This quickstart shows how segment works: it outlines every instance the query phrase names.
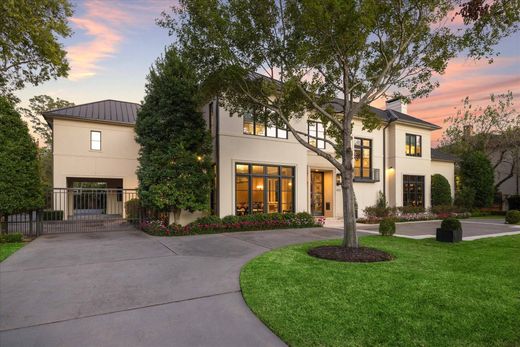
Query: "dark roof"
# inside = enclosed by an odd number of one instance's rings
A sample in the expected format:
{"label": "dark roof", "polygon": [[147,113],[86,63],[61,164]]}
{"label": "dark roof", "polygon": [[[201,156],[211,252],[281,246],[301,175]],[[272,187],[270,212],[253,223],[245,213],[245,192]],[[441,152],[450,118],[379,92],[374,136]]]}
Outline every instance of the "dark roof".
{"label": "dark roof", "polygon": [[[442,128],[434,124],[401,112],[394,110],[384,110],[370,106],[369,107],[370,111],[374,113],[377,117],[386,122],[392,119],[394,120],[401,121],[418,125],[430,128],[436,130]],[[341,112],[341,104],[343,103],[343,99],[336,98],[332,105],[337,112]]]}
{"label": "dark roof", "polygon": [[456,162],[458,158],[456,156],[449,153],[443,151],[439,149],[431,148],[431,159],[433,160],[446,161]]}
{"label": "dark roof", "polygon": [[65,118],[88,121],[92,121],[116,123],[132,125],[135,124],[140,104],[114,100],[103,100],[95,102],[79,105],[62,108],[43,112],[43,115],[46,119],[51,118]]}

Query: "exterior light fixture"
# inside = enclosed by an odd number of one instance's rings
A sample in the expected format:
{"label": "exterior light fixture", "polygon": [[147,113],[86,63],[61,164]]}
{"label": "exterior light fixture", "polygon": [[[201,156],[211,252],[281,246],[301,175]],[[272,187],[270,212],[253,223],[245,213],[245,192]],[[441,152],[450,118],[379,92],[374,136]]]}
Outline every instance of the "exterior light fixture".
{"label": "exterior light fixture", "polygon": [[202,156],[197,156],[197,160],[200,161],[203,159]]}
{"label": "exterior light fixture", "polygon": [[341,174],[337,173],[339,174],[336,174],[336,184],[337,186],[341,185],[342,181]]}

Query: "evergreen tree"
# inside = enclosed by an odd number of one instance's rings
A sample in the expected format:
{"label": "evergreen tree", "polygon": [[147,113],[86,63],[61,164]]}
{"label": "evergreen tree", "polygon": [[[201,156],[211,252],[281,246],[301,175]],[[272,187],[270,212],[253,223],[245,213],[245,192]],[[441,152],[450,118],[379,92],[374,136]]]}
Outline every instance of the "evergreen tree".
{"label": "evergreen tree", "polygon": [[138,193],[142,204],[147,207],[174,212],[174,223],[179,223],[181,210],[196,211],[208,210],[209,204],[209,197],[211,186],[211,141],[205,122],[199,109],[198,99],[199,91],[194,69],[181,59],[174,49],[166,50],[164,57],[159,58],[147,77],[146,94],[143,104],[139,112],[135,129],[136,133],[136,140],[140,146],[139,163],[137,174],[139,181]]}
{"label": "evergreen tree", "polygon": [[460,173],[462,190],[474,190],[474,207],[487,207],[491,205],[493,201],[494,189],[494,174],[492,166],[485,154],[479,151],[471,151],[464,155],[460,164]]}
{"label": "evergreen tree", "polygon": [[[3,218],[5,222],[8,215],[22,212],[28,210],[39,208],[43,205],[43,199],[37,158],[38,154],[37,146],[31,137],[26,123],[22,121],[20,114],[16,111],[6,97],[0,97],[0,220]],[[6,231],[6,223],[3,223],[2,231]]]}
{"label": "evergreen tree", "polygon": [[437,174],[433,174],[431,180],[431,202],[432,206],[451,205],[452,202],[451,189],[450,185],[447,179],[443,175]]}

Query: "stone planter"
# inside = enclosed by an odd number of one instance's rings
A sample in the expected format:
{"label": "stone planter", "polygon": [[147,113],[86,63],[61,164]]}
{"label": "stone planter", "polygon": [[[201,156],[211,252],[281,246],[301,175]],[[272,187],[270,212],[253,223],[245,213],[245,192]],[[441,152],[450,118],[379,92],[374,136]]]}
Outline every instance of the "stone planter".
{"label": "stone planter", "polygon": [[441,228],[437,228],[436,235],[436,240],[442,242],[452,242],[450,243],[458,242],[462,241],[462,230],[444,230]]}

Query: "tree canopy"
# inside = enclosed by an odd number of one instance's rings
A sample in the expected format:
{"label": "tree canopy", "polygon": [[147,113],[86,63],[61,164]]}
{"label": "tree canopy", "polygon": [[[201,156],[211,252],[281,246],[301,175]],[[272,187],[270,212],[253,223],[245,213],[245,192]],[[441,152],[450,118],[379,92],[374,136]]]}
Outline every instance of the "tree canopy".
{"label": "tree canopy", "polygon": [[451,191],[451,187],[447,179],[443,175],[437,174],[433,174],[431,180],[431,206],[444,206],[451,205],[452,201]]}
{"label": "tree canopy", "polygon": [[477,151],[473,151],[465,154],[460,163],[460,167],[461,191],[474,192],[474,207],[488,207],[493,203],[494,191],[494,176],[493,169],[489,160],[484,153]]}
{"label": "tree canopy", "polygon": [[212,179],[211,165],[211,142],[202,113],[198,111],[199,89],[193,68],[180,59],[176,51],[171,49],[156,61],[147,78],[146,93],[143,104],[138,114],[136,126],[136,140],[140,145],[138,174],[139,184],[138,195],[144,205],[155,209],[173,211],[176,224],[182,210],[201,211],[209,209],[209,197]]}
{"label": "tree canopy", "polygon": [[37,157],[37,147],[30,135],[27,126],[22,120],[20,114],[16,112],[11,103],[4,97],[0,97],[0,215],[7,215],[41,207],[43,203],[42,191],[40,181]]}
{"label": "tree canopy", "polygon": [[12,92],[23,88],[26,83],[37,85],[52,78],[63,77],[67,76],[69,69],[65,51],[62,44],[58,42],[59,37],[64,38],[70,36],[72,32],[68,24],[68,17],[72,16],[72,6],[68,0],[40,0],[36,1],[18,0],[5,0],[0,2],[0,58],[0,94],[12,96]]}
{"label": "tree canopy", "polygon": [[[472,59],[491,58],[495,53],[493,47],[503,37],[517,30],[520,10],[518,2],[499,0],[492,3],[489,8],[458,0],[369,1],[349,0],[284,0],[280,1],[260,0],[182,0],[172,13],[165,13],[158,23],[174,34],[176,46],[196,67],[208,95],[220,94],[224,106],[233,113],[240,115],[250,112],[277,125],[285,126],[300,144],[329,161],[342,175],[343,209],[345,228],[344,246],[358,247],[355,229],[355,198],[353,188],[352,146],[351,141],[354,116],[362,118],[366,128],[373,129],[381,125],[367,106],[376,99],[389,95],[402,97],[406,101],[428,95],[439,83],[432,76],[444,73],[449,60],[460,54],[466,54]],[[330,153],[317,148],[308,143],[306,135],[293,127],[290,120],[305,116],[322,121],[325,126],[329,145],[337,152]],[[451,21],[461,17],[463,23],[459,28]]]}

